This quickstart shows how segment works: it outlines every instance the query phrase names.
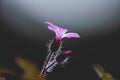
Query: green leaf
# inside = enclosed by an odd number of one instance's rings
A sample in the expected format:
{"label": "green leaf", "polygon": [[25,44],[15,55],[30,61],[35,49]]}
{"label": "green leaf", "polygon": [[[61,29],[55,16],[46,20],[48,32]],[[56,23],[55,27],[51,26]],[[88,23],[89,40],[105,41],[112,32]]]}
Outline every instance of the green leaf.
{"label": "green leaf", "polygon": [[11,70],[6,68],[0,68],[0,74],[5,74],[14,75],[15,77],[15,73]]}
{"label": "green leaf", "polygon": [[39,74],[39,70],[36,65],[25,59],[18,57],[16,58],[16,62],[24,71],[23,77],[22,75],[23,80],[45,80],[45,76],[40,76]]}
{"label": "green leaf", "polygon": [[93,64],[93,68],[101,79],[104,80],[117,80],[114,78],[113,77],[110,73],[106,72],[102,66],[97,64]]}

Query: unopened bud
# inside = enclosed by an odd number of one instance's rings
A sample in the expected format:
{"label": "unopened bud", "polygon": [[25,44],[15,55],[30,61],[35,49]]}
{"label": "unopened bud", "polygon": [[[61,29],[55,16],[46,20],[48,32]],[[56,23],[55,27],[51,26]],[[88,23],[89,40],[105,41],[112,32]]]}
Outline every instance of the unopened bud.
{"label": "unopened bud", "polygon": [[55,39],[50,43],[50,47],[49,47],[52,52],[56,52],[60,47],[61,43],[61,40],[57,40]]}

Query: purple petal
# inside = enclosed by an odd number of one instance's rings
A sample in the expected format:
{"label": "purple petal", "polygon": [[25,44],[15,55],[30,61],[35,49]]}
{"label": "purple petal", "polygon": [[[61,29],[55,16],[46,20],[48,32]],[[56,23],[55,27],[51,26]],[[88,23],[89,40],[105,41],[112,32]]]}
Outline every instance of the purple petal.
{"label": "purple petal", "polygon": [[80,35],[77,33],[70,32],[72,33],[67,33],[62,36],[62,38],[66,38],[64,37],[69,38],[80,38]]}
{"label": "purple petal", "polygon": [[68,29],[57,26],[57,27],[59,31],[59,33],[63,35],[64,34],[68,31]]}
{"label": "purple petal", "polygon": [[52,23],[47,21],[44,23],[48,24],[48,29],[55,32],[56,28],[56,26]]}
{"label": "purple petal", "polygon": [[48,24],[48,29],[55,32],[57,38],[62,38],[62,37],[68,30],[68,29],[57,26],[52,23],[48,21],[44,22],[47,24]]}
{"label": "purple petal", "polygon": [[57,36],[58,34],[57,27],[52,23],[48,21],[44,22],[47,24],[48,24],[48,30],[54,31]]}
{"label": "purple petal", "polygon": [[55,25],[52,23],[48,21],[44,22],[53,28],[55,28]]}
{"label": "purple petal", "polygon": [[59,33],[63,33],[63,34],[67,32],[68,30],[68,29],[57,26],[52,23],[48,21],[44,22],[49,25],[48,29],[51,30],[55,30]]}
{"label": "purple petal", "polygon": [[50,30],[56,32],[54,28],[52,26],[48,26],[48,30]]}
{"label": "purple petal", "polygon": [[68,50],[63,52],[65,54],[71,54],[72,52],[72,50]]}
{"label": "purple petal", "polygon": [[54,31],[54,28],[50,26],[48,26],[48,30]]}

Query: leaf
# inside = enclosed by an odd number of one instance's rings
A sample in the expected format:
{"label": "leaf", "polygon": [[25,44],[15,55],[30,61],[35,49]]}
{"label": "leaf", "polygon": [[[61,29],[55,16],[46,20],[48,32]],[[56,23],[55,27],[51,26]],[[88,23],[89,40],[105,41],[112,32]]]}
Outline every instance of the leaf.
{"label": "leaf", "polygon": [[115,79],[114,79],[112,75],[110,73],[106,72],[102,66],[97,64],[93,64],[93,68],[101,79],[104,80],[117,80]]}
{"label": "leaf", "polygon": [[15,73],[11,70],[6,68],[0,68],[0,74],[5,74],[14,75],[15,77]]}
{"label": "leaf", "polygon": [[45,80],[45,76],[41,76],[39,75],[39,71],[36,65],[25,59],[18,57],[16,59],[16,64],[17,62],[18,66],[20,66],[24,71],[23,77],[22,75],[23,80]]}

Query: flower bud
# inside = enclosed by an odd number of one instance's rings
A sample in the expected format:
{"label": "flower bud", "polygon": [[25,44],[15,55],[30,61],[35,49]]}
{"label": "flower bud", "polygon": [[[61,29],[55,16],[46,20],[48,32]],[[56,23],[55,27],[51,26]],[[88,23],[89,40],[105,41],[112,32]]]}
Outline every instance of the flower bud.
{"label": "flower bud", "polygon": [[49,46],[50,50],[50,51],[55,52],[58,50],[59,50],[59,49],[61,45],[61,40],[58,40],[54,39],[50,44],[50,48]]}

